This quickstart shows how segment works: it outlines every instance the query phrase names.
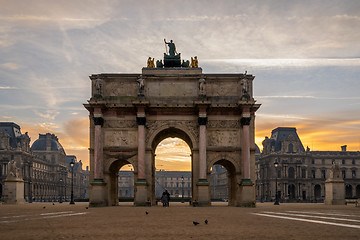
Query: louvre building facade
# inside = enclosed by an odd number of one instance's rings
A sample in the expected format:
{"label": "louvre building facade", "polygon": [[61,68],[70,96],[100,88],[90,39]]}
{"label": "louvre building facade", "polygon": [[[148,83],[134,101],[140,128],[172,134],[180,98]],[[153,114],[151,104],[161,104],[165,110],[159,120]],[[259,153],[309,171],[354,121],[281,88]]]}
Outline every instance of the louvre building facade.
{"label": "louvre building facade", "polygon": [[[274,201],[277,188],[278,200],[288,202],[323,202],[325,198],[325,180],[329,178],[332,164],[336,163],[340,165],[340,169],[345,183],[345,194],[346,198],[360,198],[360,151],[347,151],[346,145],[339,147],[339,151],[312,151],[307,147],[305,149],[297,133],[296,128],[280,127],[273,130],[269,139],[267,136],[263,142],[263,150],[259,158],[256,158],[256,195],[257,201]],[[278,162],[277,168],[273,163]]]}
{"label": "louvre building facade", "polygon": [[[27,202],[38,201],[70,201],[72,172],[74,173],[73,183],[74,199],[88,199],[89,173],[88,169],[82,170],[82,162],[77,160],[75,156],[67,156],[57,137],[53,134],[48,133],[44,134],[39,134],[39,138],[30,146],[30,138],[27,133],[22,134],[19,125],[11,122],[0,122],[0,202],[3,197],[4,182],[8,173],[8,165],[9,161],[14,160],[17,166],[20,170],[20,176],[24,181],[24,197]],[[72,168],[69,162],[75,162]]]}

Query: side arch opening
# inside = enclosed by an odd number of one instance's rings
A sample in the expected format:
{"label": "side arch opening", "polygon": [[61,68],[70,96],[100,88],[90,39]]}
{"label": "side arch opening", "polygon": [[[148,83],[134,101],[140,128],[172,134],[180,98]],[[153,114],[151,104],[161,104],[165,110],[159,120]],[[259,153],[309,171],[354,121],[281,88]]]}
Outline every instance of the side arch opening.
{"label": "side arch opening", "polygon": [[228,202],[228,205],[231,206],[235,204],[236,198],[236,171],[235,167],[231,161],[223,159],[215,162],[212,166],[210,170],[211,171],[210,182],[210,188],[212,205],[214,205],[218,202]]}

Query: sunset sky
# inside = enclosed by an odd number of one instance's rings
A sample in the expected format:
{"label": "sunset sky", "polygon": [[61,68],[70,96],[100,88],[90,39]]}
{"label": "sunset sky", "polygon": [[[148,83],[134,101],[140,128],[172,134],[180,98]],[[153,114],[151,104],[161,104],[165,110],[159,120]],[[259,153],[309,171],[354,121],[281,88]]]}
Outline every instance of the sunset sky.
{"label": "sunset sky", "polygon": [[[149,55],[160,60],[165,49],[163,39],[173,39],[184,60],[197,55],[204,73],[243,73],[254,74],[254,97],[262,105],[256,115],[256,142],[260,147],[265,136],[270,136],[272,129],[280,126],[296,127],[303,144],[314,150],[340,150],[340,146],[347,144],[350,151],[360,151],[360,0],[258,1],[254,0],[244,1],[237,0],[229,1],[162,1],[60,0],[56,1],[40,0],[0,0],[0,121],[14,122],[20,125],[23,133],[29,132],[33,143],[40,133],[50,132],[57,135],[67,154],[74,154],[88,165],[88,113],[82,104],[90,98],[90,84],[89,75],[100,73],[140,73]],[[179,148],[176,153],[169,153],[169,148],[162,148],[169,165],[175,164],[168,156],[173,156],[181,162],[184,152]],[[164,146],[182,145],[169,140]]]}

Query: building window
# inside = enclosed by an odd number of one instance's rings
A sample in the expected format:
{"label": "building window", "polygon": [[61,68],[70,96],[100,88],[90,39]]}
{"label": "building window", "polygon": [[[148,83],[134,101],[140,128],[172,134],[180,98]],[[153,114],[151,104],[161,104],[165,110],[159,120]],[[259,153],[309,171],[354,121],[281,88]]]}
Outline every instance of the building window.
{"label": "building window", "polygon": [[343,158],[342,162],[343,166],[345,164],[345,160]]}
{"label": "building window", "polygon": [[316,174],[315,176],[315,170],[313,170],[311,171],[312,175],[312,178],[315,178]]}
{"label": "building window", "polygon": [[302,168],[302,178],[306,178],[306,169],[304,168]]}
{"label": "building window", "polygon": [[325,163],[325,159],[322,159],[322,165],[326,164]]}
{"label": "building window", "polygon": [[315,164],[315,160],[313,158],[311,161],[312,164]]}
{"label": "building window", "polygon": [[325,179],[326,179],[326,171],[324,170],[320,171],[322,172],[322,178]]}
{"label": "building window", "polygon": [[356,171],[354,170],[352,170],[352,177],[355,178],[356,178]]}
{"label": "building window", "polygon": [[355,164],[355,159],[353,159],[352,162],[352,164]]}
{"label": "building window", "polygon": [[343,179],[347,178],[346,177],[346,171],[344,170],[342,170]]}
{"label": "building window", "polygon": [[279,168],[277,172],[277,177],[280,178],[281,178],[281,170]]}

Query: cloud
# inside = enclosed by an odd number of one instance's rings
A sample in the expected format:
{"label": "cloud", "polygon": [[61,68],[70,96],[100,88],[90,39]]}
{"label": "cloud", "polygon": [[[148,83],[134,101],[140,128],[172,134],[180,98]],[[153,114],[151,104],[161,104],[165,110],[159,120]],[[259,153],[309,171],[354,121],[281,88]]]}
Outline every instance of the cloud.
{"label": "cloud", "polygon": [[0,64],[0,66],[6,69],[11,70],[16,70],[20,68],[16,63],[6,62],[8,63],[4,63]]}
{"label": "cloud", "polygon": [[155,159],[155,165],[156,169],[163,169],[169,171],[179,170],[186,171],[191,171],[191,156],[190,158],[191,151],[188,145],[182,140],[178,138],[168,138],[160,142],[155,151],[156,156]]}
{"label": "cloud", "polygon": [[360,111],[340,111],[315,115],[309,116],[303,116],[299,115],[291,116],[282,116],[262,114],[257,115],[256,122],[256,142],[258,146],[262,148],[262,142],[266,136],[270,137],[272,130],[278,127],[296,127],[300,138],[304,146],[309,146],[312,150],[333,151],[339,150],[341,145],[348,144],[348,150],[353,151],[360,151],[360,122],[358,116],[360,116]]}
{"label": "cloud", "polygon": [[45,113],[42,113],[37,110],[34,110],[34,113],[39,116],[48,120],[53,120],[55,119],[57,115],[59,115],[60,112],[52,110],[46,110]]}

